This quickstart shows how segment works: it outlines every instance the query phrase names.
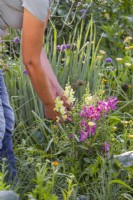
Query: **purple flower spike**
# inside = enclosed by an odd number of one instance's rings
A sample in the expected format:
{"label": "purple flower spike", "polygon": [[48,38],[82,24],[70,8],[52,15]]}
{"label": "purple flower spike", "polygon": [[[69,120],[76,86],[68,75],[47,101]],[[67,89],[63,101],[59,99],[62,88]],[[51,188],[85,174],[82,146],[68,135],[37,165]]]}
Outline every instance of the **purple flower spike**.
{"label": "purple flower spike", "polygon": [[82,9],[79,11],[83,14],[84,14],[88,11],[86,9]]}
{"label": "purple flower spike", "polygon": [[57,48],[57,50],[62,51],[67,50],[65,49],[70,49],[70,44],[61,44],[63,45],[58,45]]}
{"label": "purple flower spike", "polygon": [[86,127],[87,124],[85,120],[82,120],[81,122],[81,126],[84,127]]}
{"label": "purple flower spike", "polygon": [[27,75],[28,73],[25,69],[23,72],[24,75]]}
{"label": "purple flower spike", "polygon": [[106,141],[106,143],[105,141],[102,147],[102,149],[105,153],[109,152],[110,148],[110,144]]}
{"label": "purple flower spike", "polygon": [[110,58],[106,58],[105,61],[107,63],[112,63],[112,59]]}
{"label": "purple flower spike", "polygon": [[70,49],[70,44],[67,44],[66,47],[66,49]]}
{"label": "purple flower spike", "polygon": [[69,135],[70,139],[73,139],[74,137],[74,135],[72,133]]}
{"label": "purple flower spike", "polygon": [[63,51],[67,48],[66,47],[65,45],[61,45],[61,51]]}
{"label": "purple flower spike", "polygon": [[80,132],[80,141],[84,141],[86,138],[87,140],[88,134],[89,133],[82,130]]}
{"label": "purple flower spike", "polygon": [[93,136],[95,134],[96,130],[96,125],[95,125],[91,127],[90,126],[90,130],[89,135]]}
{"label": "purple flower spike", "polygon": [[80,115],[81,117],[86,118],[92,121],[95,121],[100,119],[100,112],[95,106],[91,105],[92,106],[84,106],[82,111],[81,109]]}
{"label": "purple flower spike", "polygon": [[20,38],[19,37],[15,37],[13,40],[14,43],[20,43]]}
{"label": "purple flower spike", "polygon": [[117,97],[115,97],[111,96],[108,101],[108,103],[112,110],[115,110],[116,108],[116,106],[118,102]]}
{"label": "purple flower spike", "polygon": [[105,144],[102,145],[102,150],[103,152],[106,156],[108,159],[110,156],[110,151],[109,153],[110,149],[110,145],[107,141],[103,143]]}

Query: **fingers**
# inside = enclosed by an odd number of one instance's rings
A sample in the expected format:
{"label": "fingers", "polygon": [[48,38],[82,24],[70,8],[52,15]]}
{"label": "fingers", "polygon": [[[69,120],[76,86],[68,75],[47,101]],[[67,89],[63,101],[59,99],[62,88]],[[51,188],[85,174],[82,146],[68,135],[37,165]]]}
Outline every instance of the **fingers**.
{"label": "fingers", "polygon": [[73,106],[74,105],[69,105],[67,102],[67,98],[66,97],[62,95],[61,98],[61,100],[63,100],[64,105],[63,103],[64,107],[66,107],[67,111],[71,111]]}
{"label": "fingers", "polygon": [[53,109],[55,109],[55,103],[48,105],[45,107],[45,114],[47,118],[48,119],[55,120],[59,122],[65,122],[63,121],[67,122],[71,122],[72,120],[69,112],[73,109],[73,105],[71,104],[70,106],[69,103],[68,104],[67,99],[63,94],[62,92],[61,99],[63,101],[63,105],[65,108],[65,113],[63,115],[59,112],[57,112]]}
{"label": "fingers", "polygon": [[45,115],[47,119],[56,120],[57,118],[58,116],[59,118],[59,114],[55,111],[54,110],[54,105],[47,105],[45,108],[45,112],[44,110],[45,114]]}

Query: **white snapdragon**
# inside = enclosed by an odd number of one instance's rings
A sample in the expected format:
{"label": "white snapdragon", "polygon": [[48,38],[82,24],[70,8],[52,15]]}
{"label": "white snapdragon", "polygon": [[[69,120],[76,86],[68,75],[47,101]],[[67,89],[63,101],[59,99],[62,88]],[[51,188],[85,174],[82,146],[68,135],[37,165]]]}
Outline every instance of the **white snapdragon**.
{"label": "white snapdragon", "polygon": [[68,84],[67,84],[64,91],[64,94],[63,94],[66,98],[66,102],[70,105],[72,105],[73,104],[75,100],[74,95],[75,93],[71,86]]}
{"label": "white snapdragon", "polygon": [[91,127],[95,126],[97,124],[95,122],[91,121],[87,123],[89,124],[88,125]]}
{"label": "white snapdragon", "polygon": [[[55,101],[55,106],[54,110],[59,113],[64,120],[68,119],[67,118],[66,109],[63,104],[64,103],[62,99],[61,101],[61,97],[58,96]],[[60,121],[60,117],[57,116],[57,118],[56,122],[58,123]]]}
{"label": "white snapdragon", "polygon": [[58,112],[60,112],[60,110],[63,106],[63,100],[60,100],[62,99],[58,96],[55,101],[55,106],[54,110]]}
{"label": "white snapdragon", "polygon": [[63,104],[63,100],[60,99],[62,98],[58,96],[55,101],[55,106],[54,110],[58,112],[63,115],[66,113],[65,108]]}
{"label": "white snapdragon", "polygon": [[88,105],[92,104],[93,100],[93,96],[91,96],[85,95],[85,96],[84,100],[86,105]]}
{"label": "white snapdragon", "polygon": [[[60,114],[60,116],[59,118],[58,116],[57,118],[57,122],[61,121],[60,120],[60,117],[63,119],[64,120],[66,120],[68,116],[67,113],[66,107],[64,105],[64,101],[60,98],[62,97],[58,96],[55,101],[55,106],[54,110]],[[67,104],[71,106],[71,104],[72,106],[75,100],[74,95],[75,92],[74,91],[69,84],[67,84],[64,91],[63,96],[67,99],[65,100]]]}

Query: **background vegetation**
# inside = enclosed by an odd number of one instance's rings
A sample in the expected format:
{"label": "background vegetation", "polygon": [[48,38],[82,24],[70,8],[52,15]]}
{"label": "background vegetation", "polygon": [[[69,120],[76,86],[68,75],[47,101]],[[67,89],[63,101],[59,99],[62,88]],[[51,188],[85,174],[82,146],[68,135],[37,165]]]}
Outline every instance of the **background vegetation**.
{"label": "background vegetation", "polygon": [[[114,160],[114,155],[132,150],[133,144],[132,138],[133,124],[133,14],[133,4],[132,0],[102,0],[96,1],[92,0],[72,1],[67,0],[61,1],[54,0],[51,17],[46,32],[44,40],[44,46],[55,73],[64,89],[68,80],[75,92],[76,102],[74,110],[71,114],[73,118],[73,123],[63,123],[58,125],[44,118],[43,113],[43,106],[34,92],[21,60],[20,53],[21,42],[20,41],[21,33],[18,31],[10,30],[0,45],[1,57],[0,64],[4,71],[6,83],[10,98],[11,104],[14,108],[16,121],[13,136],[13,141],[16,160],[17,164],[18,178],[12,183],[4,184],[4,176],[1,172],[0,177],[3,183],[0,189],[11,189],[20,195],[20,199],[24,200],[28,199],[47,200],[66,200],[71,199],[73,200],[92,199],[96,200],[133,199],[132,178],[132,167],[123,167],[118,161]],[[79,141],[79,119],[80,121],[79,111],[82,106],[83,96],[86,92],[86,87],[88,97],[93,96],[94,98],[91,103],[94,104],[96,99],[102,100],[107,99],[111,96],[116,96],[118,99],[117,109],[111,112],[105,117],[98,122],[98,128],[93,139],[89,137],[83,142]],[[102,145],[107,140],[109,144],[109,158],[103,150]],[[70,138],[70,134],[74,134],[74,139]]]}

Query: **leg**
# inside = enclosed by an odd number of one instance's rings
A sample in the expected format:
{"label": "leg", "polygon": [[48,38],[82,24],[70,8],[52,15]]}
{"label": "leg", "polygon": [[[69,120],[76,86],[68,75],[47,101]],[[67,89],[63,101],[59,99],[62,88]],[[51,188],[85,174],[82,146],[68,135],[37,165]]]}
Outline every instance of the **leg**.
{"label": "leg", "polygon": [[0,158],[5,158],[7,159],[6,163],[6,167],[5,169],[7,172],[6,178],[7,180],[14,179],[16,175],[16,164],[13,151],[12,146],[12,135],[7,132],[6,133],[2,143],[3,146],[1,150],[0,151],[1,156],[3,156]]}
{"label": "leg", "polygon": [[3,76],[1,76],[1,96],[3,109],[4,113],[5,121],[5,133],[4,138],[2,142],[2,149],[0,150],[1,156],[1,157],[5,157],[7,160],[7,166],[6,170],[8,170],[8,175],[11,174],[12,178],[16,175],[16,164],[12,147],[12,133],[14,126],[14,114],[9,102],[9,100]]}
{"label": "leg", "polygon": [[1,92],[2,87],[1,83],[2,85],[2,72],[0,69],[0,170],[1,170],[2,156],[2,143],[5,133],[5,120],[3,107],[2,102],[1,96],[2,90]]}
{"label": "leg", "polygon": [[[2,91],[1,90],[2,86],[1,88],[2,77],[2,73],[0,69],[0,149],[2,149],[2,142],[4,137],[5,131],[5,120],[3,107],[2,102],[1,95]],[[0,154],[0,158],[1,160],[1,156]]]}

